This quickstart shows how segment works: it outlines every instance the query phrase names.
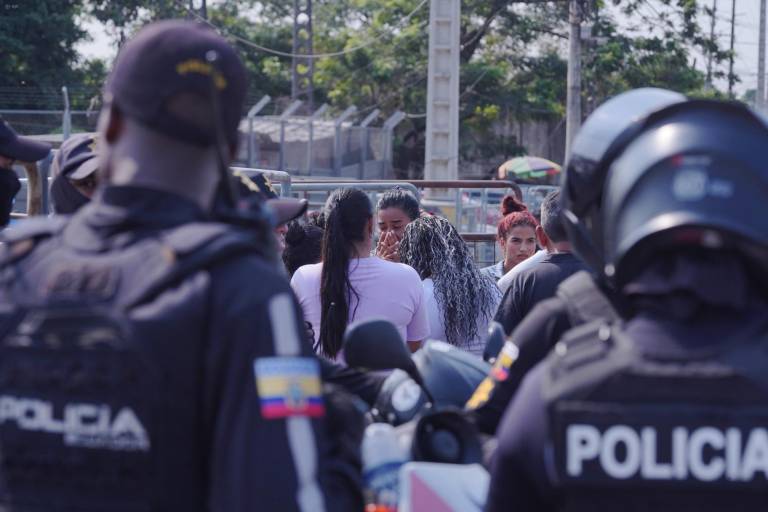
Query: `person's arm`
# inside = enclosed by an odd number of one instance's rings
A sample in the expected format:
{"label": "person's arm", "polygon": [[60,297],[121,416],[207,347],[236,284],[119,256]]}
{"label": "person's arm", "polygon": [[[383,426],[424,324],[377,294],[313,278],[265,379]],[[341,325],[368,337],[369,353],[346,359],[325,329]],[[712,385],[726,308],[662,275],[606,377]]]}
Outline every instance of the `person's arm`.
{"label": "person's arm", "polygon": [[544,359],[560,338],[571,326],[565,305],[556,297],[538,303],[516,329],[507,343],[514,343],[515,347],[511,347],[506,350],[515,354],[514,358],[500,356],[488,377],[478,388],[468,403],[480,431],[490,435],[494,435],[504,412],[514,397],[523,379],[532,368]]}
{"label": "person's arm", "polygon": [[333,384],[343,387],[346,391],[357,396],[367,403],[371,408],[374,404],[386,376],[347,367],[330,361],[324,358],[319,358],[324,381]]}
{"label": "person's arm", "polygon": [[[362,497],[356,482],[359,472],[356,462],[335,459],[330,452],[331,448],[326,429],[325,407],[321,397],[321,366],[306,340],[299,310],[288,284],[259,261],[246,265],[233,265],[213,275],[211,336],[203,370],[206,413],[210,438],[210,476],[209,503],[211,510],[284,510],[288,511],[359,510],[362,506]],[[260,286],[242,286],[242,275],[247,275]]]}
{"label": "person's arm", "polygon": [[423,340],[418,340],[416,341],[407,341],[407,344],[410,352],[413,353],[417,352],[421,347],[423,343]]}
{"label": "person's arm", "polygon": [[485,512],[519,511],[546,512],[554,509],[553,504],[555,497],[546,473],[545,464],[549,432],[545,407],[541,395],[542,379],[544,367],[540,364],[525,380],[521,389],[505,413],[497,435],[498,443],[491,465],[491,479]]}
{"label": "person's arm", "polygon": [[523,309],[522,303],[524,300],[524,288],[522,275],[518,274],[504,295],[495,316],[494,320],[498,322],[503,326],[505,334],[509,335],[515,327],[519,324],[523,317],[522,313]]}
{"label": "person's arm", "polygon": [[409,271],[409,277],[408,288],[414,304],[414,312],[410,322],[407,327],[406,332],[406,339],[408,347],[412,353],[416,352],[421,347],[423,340],[427,339],[430,331],[429,322],[427,314],[427,307],[422,282],[418,274],[412,268],[408,267]]}

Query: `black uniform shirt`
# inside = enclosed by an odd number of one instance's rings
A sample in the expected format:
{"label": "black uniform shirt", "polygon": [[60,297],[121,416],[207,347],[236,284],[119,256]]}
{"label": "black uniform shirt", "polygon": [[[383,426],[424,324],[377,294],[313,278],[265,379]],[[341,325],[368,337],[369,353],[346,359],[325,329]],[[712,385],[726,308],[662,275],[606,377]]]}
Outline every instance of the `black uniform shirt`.
{"label": "black uniform shirt", "polygon": [[495,320],[502,324],[507,335],[511,334],[517,326],[536,304],[555,295],[558,285],[571,275],[581,270],[586,270],[585,266],[573,253],[558,253],[547,255],[542,261],[532,268],[519,274],[515,277],[503,298],[496,315]]}

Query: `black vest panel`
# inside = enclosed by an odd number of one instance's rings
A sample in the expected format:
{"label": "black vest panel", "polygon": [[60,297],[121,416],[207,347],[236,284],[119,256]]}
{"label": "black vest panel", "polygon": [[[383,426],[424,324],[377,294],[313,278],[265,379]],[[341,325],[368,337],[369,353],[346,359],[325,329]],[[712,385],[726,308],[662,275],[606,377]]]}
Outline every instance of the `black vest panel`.
{"label": "black vest panel", "polygon": [[172,285],[226,257],[253,251],[250,243],[227,226],[212,224],[189,225],[124,246],[119,251],[79,252],[59,242],[60,224],[52,224],[50,233],[38,228],[28,239],[18,234],[5,245],[6,256],[0,264],[0,479],[0,508],[23,511],[140,511],[157,509],[152,492],[159,458],[166,456],[159,441],[163,427],[159,421],[169,398],[163,392],[162,368],[134,332],[129,311],[149,302]]}
{"label": "black vest panel", "polygon": [[544,390],[551,436],[552,478],[562,497],[562,509],[572,511],[633,510],[765,510],[768,505],[768,371],[768,344],[763,340],[731,342],[707,353],[696,354],[689,359],[657,358],[641,352],[617,329],[599,321],[569,331],[548,359]]}

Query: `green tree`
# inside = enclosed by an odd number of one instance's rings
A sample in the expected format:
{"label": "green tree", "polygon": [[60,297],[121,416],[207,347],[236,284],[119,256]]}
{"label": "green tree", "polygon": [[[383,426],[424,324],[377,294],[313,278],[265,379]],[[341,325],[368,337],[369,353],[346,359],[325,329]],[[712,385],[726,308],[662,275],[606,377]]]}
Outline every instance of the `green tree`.
{"label": "green tree", "polygon": [[[499,134],[498,125],[510,118],[519,120],[560,117],[564,113],[566,64],[562,57],[567,39],[567,3],[511,3],[507,0],[463,0],[462,5],[461,48],[461,156],[464,160],[491,159],[499,155],[511,156],[525,151],[515,140]],[[396,131],[397,165],[404,175],[418,174],[423,163],[426,95],[429,3],[418,0],[313,0],[314,53],[334,55],[315,59],[315,105],[328,102],[337,113],[354,103],[363,115],[379,107],[384,117],[400,109],[409,115]],[[696,48],[714,57],[716,77],[721,75],[720,64],[729,55],[701,33],[697,19],[701,9],[695,0],[612,0],[609,7],[598,1],[589,15],[601,44],[585,47],[584,80],[586,111],[620,91],[639,86],[662,86],[694,94],[704,94],[704,76],[691,66],[690,49]],[[281,0],[239,0],[209,6],[210,21],[235,43],[242,53],[251,78],[250,101],[256,101],[263,93],[278,98],[290,96],[291,57],[263,51],[262,46],[290,55],[292,32],[292,2]],[[92,14],[108,23],[118,42],[146,21],[171,16],[191,16],[183,0],[90,0]],[[620,30],[607,12],[637,20],[636,25]],[[648,25],[658,28],[652,33],[645,29]]]}
{"label": "green tree", "polygon": [[3,2],[0,6],[0,87],[17,86],[44,86],[59,85],[63,79],[69,78],[66,70],[78,61],[74,45],[87,35],[76,23],[76,18],[82,11],[82,5],[80,1],[39,0],[34,2]]}

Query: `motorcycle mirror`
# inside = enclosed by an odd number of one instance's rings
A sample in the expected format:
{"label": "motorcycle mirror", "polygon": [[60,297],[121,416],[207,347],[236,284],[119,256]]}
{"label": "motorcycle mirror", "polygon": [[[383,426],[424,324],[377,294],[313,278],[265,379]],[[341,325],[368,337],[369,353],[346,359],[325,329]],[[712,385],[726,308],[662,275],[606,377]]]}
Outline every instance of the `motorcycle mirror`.
{"label": "motorcycle mirror", "polygon": [[384,320],[370,320],[349,325],[344,337],[344,357],[348,366],[378,370],[402,369],[422,388],[430,402],[434,402],[432,395],[426,387],[422,377],[398,331],[391,322]]}
{"label": "motorcycle mirror", "polygon": [[485,348],[483,354],[483,358],[486,362],[493,363],[497,357],[505,342],[505,335],[503,327],[499,322],[494,321],[491,324],[488,331]]}

